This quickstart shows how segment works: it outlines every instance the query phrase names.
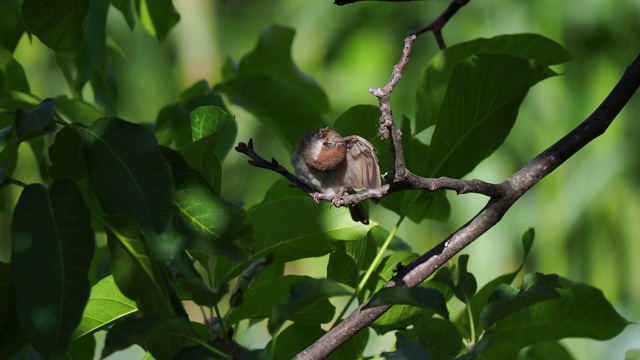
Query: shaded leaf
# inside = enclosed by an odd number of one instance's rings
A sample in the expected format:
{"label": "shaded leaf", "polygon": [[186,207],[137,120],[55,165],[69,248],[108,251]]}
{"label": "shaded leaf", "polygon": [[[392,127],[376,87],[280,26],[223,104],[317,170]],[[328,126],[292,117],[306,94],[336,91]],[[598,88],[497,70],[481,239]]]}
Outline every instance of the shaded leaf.
{"label": "shaded leaf", "polygon": [[[102,357],[104,358],[117,351],[125,349],[135,344],[145,347],[146,343],[153,339],[161,339],[167,336],[190,338],[196,337],[187,320],[179,318],[141,317],[131,317],[117,322],[108,332],[105,341],[105,345],[102,351]],[[166,353],[162,354],[152,353],[157,359],[166,359],[171,358],[173,354]]]}
{"label": "shaded leaf", "polygon": [[95,120],[103,116],[99,109],[84,101],[76,99],[71,99],[66,96],[59,96],[55,98],[55,107],[57,112],[67,118],[71,122],[78,122],[88,124],[92,123]]}
{"label": "shaded leaf", "polygon": [[13,218],[11,234],[12,238],[12,277],[16,293],[17,311],[30,342],[42,356],[49,358],[60,357],[66,353],[69,337],[80,321],[83,309],[89,297],[90,287],[88,277],[88,270],[95,248],[95,241],[90,222],[91,213],[75,183],[67,180],[57,180],[47,189],[41,185],[29,185],[24,189],[16,206]]}
{"label": "shaded leaf", "polygon": [[[234,102],[248,110],[275,132],[286,146],[292,149],[302,136],[309,131],[326,126],[322,116],[329,111],[328,99],[319,85],[310,77],[298,69],[291,58],[291,46],[294,34],[293,30],[277,26],[272,26],[262,31],[257,46],[241,60],[236,72],[214,88],[232,98]],[[285,132],[282,127],[284,123],[289,124]]]}
{"label": "shaded leaf", "polygon": [[0,95],[4,96],[8,95],[11,91],[19,91],[25,93],[30,93],[30,88],[23,68],[13,57],[12,53],[3,47],[0,47]]}
{"label": "shaded leaf", "polygon": [[[292,285],[305,279],[312,279],[308,277],[302,276],[287,275],[262,282],[249,288],[244,297],[244,302],[239,306],[231,310],[227,320],[229,324],[234,324],[243,319],[262,319],[270,317],[275,306],[290,296],[290,290]],[[332,318],[336,308],[325,299],[305,307],[292,316],[290,320],[304,324],[315,324],[329,322]]]}
{"label": "shaded leaf", "polygon": [[489,298],[488,302],[482,310],[480,317],[480,324],[486,329],[499,320],[511,314],[540,302],[558,299],[560,296],[556,290],[558,286],[558,277],[555,275],[545,275],[535,273],[531,274],[527,274],[523,280],[523,284],[531,280],[532,277],[542,277],[533,283],[519,291],[506,284],[499,284]]}
{"label": "shaded leaf", "polygon": [[28,110],[21,108],[17,108],[14,124],[20,142],[42,135],[55,129],[53,119],[55,103],[55,99],[50,98],[44,100],[32,109]]}
{"label": "shaded leaf", "polygon": [[88,128],[78,128],[85,147],[85,155],[90,182],[105,213],[110,214],[124,213],[136,220],[145,231],[152,230],[160,233],[173,216],[173,207],[174,191],[169,167],[159,153],[156,140],[152,133],[143,127],[116,118],[105,118],[94,121]]}
{"label": "shaded leaf", "polygon": [[189,167],[177,151],[162,147],[162,152],[170,166],[173,176],[176,190],[174,203],[177,211],[176,215],[182,225],[193,237],[198,239],[198,243],[206,248],[206,252],[210,255],[223,255],[238,261],[245,260],[244,256],[233,242],[249,230],[244,223],[246,215],[243,209],[225,202],[198,173]]}
{"label": "shaded leaf", "polygon": [[486,54],[502,54],[523,59],[530,59],[545,66],[563,63],[571,59],[570,54],[559,44],[542,36],[535,34],[514,34],[512,35],[503,35],[488,39],[478,39],[449,47],[435,56],[427,65],[421,74],[416,95],[417,103],[415,133],[418,133],[443,119],[440,114],[443,108],[444,98],[449,91],[448,86],[455,83],[449,79],[458,64],[473,55]]}
{"label": "shaded leaf", "polygon": [[68,57],[74,57],[79,54],[84,38],[84,29],[82,23],[89,11],[91,4],[91,0],[51,0],[44,2],[37,0],[24,0],[22,7],[22,19],[27,29],[41,40],[44,44],[52,49],[60,55]]}
{"label": "shaded leaf", "polygon": [[14,51],[17,44],[25,30],[25,28],[20,18],[22,0],[6,0],[1,2],[0,3],[0,23],[0,34],[3,34],[0,38],[0,46],[5,48],[12,52]]}
{"label": "shaded leaf", "polygon": [[76,128],[72,127],[65,127],[56,133],[54,142],[49,148],[49,158],[51,162],[49,169],[49,175],[54,179],[68,178],[77,181],[83,179],[87,174],[84,150],[81,137]]}
{"label": "shaded leaf", "polygon": [[142,22],[161,42],[165,40],[170,30],[177,24],[181,17],[173,5],[172,0],[162,0],[149,3],[145,1],[136,1],[135,3]]}
{"label": "shaded leaf", "polygon": [[414,329],[418,342],[424,346],[428,351],[432,359],[453,359],[460,351],[463,346],[463,339],[458,330],[452,322],[438,318],[424,318],[417,322]]}
{"label": "shaded leaf", "polygon": [[94,73],[98,67],[106,62],[106,26],[107,14],[110,2],[109,0],[92,0],[91,5],[86,17],[83,22],[83,27],[85,31],[85,38],[80,49],[78,56],[74,58],[76,73],[74,79],[74,86],[79,94],[87,82],[92,78]]}
{"label": "shaded leaf", "polygon": [[605,298],[601,291],[593,287],[584,284],[566,283],[563,289],[558,289],[561,299],[545,301],[534,304],[512,314],[500,320],[488,329],[474,348],[473,354],[483,356],[487,358],[502,357],[514,357],[519,350],[527,346],[547,341],[558,340],[569,337],[584,337],[599,340],[607,340],[619,334],[630,323],[615,311],[613,307]]}
{"label": "shaded leaf", "polygon": [[353,288],[357,288],[359,277],[359,270],[355,259],[344,252],[337,251],[331,253],[329,259],[327,266],[327,278],[349,286]]}
{"label": "shaded leaf", "polygon": [[[534,229],[530,228],[523,234],[522,241],[524,253],[519,267],[513,272],[499,276],[482,287],[473,297],[467,305],[471,307],[470,311],[473,317],[474,329],[479,333],[484,329],[480,323],[480,314],[487,303],[490,296],[498,285],[503,284],[511,284],[523,268],[532,247],[535,235]],[[470,333],[469,316],[461,316],[457,323],[461,325],[459,327],[465,337],[470,338]]]}
{"label": "shaded leaf", "polygon": [[408,360],[419,359],[428,360],[432,359],[427,349],[417,342],[406,337],[399,333],[396,333],[396,348],[394,352],[386,352],[382,353],[383,357],[390,360]]}
{"label": "shaded leaf", "polygon": [[441,106],[438,123],[433,134],[426,163],[427,174],[432,177],[445,176],[459,178],[474,169],[477,164],[496,150],[505,140],[515,122],[520,105],[529,89],[539,81],[557,74],[547,67],[522,58],[501,54],[479,54],[459,63],[452,72],[449,85]]}
{"label": "shaded leaf", "polygon": [[[561,360],[573,360],[575,359],[564,345],[556,341],[550,341],[548,342],[540,343],[526,348],[518,354],[517,360],[544,360],[548,359]],[[625,358],[625,360],[631,360],[626,358]]]}
{"label": "shaded leaf", "polygon": [[419,286],[410,288],[406,286],[399,285],[381,289],[373,295],[370,301],[366,304],[365,308],[375,307],[385,305],[408,305],[420,307],[427,309],[441,316],[446,319],[449,319],[449,314],[444,296],[437,289],[421,287]]}
{"label": "shaded leaf", "polygon": [[[330,279],[320,279],[304,278],[294,283],[290,288],[288,296],[280,300],[272,309],[267,328],[272,335],[277,333],[286,320],[290,319],[303,308],[311,304],[319,301],[326,300],[331,297],[349,295],[349,293],[336,282]],[[328,320],[332,319],[331,315]]]}

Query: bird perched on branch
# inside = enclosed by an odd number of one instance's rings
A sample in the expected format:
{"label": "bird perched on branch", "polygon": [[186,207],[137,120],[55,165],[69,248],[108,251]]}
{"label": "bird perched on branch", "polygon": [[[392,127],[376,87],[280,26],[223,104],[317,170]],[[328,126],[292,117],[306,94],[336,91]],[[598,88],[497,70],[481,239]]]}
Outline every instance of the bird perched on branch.
{"label": "bird perched on branch", "polygon": [[[319,195],[331,196],[334,204],[346,193],[354,193],[360,190],[377,188],[381,186],[381,180],[379,167],[375,149],[370,142],[360,136],[354,135],[343,137],[338,133],[328,128],[323,128],[307,133],[299,142],[291,159],[296,175],[308,185],[319,192],[313,199],[319,203]],[[349,205],[352,220],[366,224],[370,223],[368,217],[361,204]]]}

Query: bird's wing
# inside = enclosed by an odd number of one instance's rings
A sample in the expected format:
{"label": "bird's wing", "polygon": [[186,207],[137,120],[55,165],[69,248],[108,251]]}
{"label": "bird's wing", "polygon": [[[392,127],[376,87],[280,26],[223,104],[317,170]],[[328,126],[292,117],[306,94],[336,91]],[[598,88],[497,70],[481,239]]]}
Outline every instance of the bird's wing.
{"label": "bird's wing", "polygon": [[347,146],[349,149],[348,153],[350,157],[349,160],[357,163],[357,167],[360,176],[355,177],[360,180],[355,184],[354,189],[367,189],[376,188],[381,186],[381,179],[379,167],[375,149],[371,143],[365,139],[359,136],[354,135],[347,138]]}

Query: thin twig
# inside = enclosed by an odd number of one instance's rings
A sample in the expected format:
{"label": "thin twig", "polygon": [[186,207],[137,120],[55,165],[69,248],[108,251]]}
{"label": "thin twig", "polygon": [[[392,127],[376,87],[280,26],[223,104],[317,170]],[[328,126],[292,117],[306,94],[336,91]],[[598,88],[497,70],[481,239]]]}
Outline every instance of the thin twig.
{"label": "thin twig", "polygon": [[435,38],[437,42],[440,49],[446,49],[446,44],[442,35],[442,29],[455,14],[459,10],[471,0],[453,0],[444,12],[434,20],[428,24],[418,29],[411,32],[410,34],[418,36],[424,33],[429,31],[433,32]]}

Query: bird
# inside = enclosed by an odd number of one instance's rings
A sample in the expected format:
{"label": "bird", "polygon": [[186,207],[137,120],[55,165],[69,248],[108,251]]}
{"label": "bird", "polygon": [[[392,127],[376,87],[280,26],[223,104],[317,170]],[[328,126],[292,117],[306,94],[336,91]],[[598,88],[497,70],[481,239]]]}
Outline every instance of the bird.
{"label": "bird", "polygon": [[[298,178],[317,192],[314,196],[314,200],[318,202],[321,195],[331,196],[333,205],[346,193],[354,193],[361,190],[377,188],[381,186],[381,179],[376,150],[370,142],[360,136],[354,135],[343,137],[337,132],[328,128],[321,128],[307,133],[298,143],[291,159],[291,163]],[[351,216],[354,221],[369,225],[369,218],[362,205],[360,203],[349,206]]]}

